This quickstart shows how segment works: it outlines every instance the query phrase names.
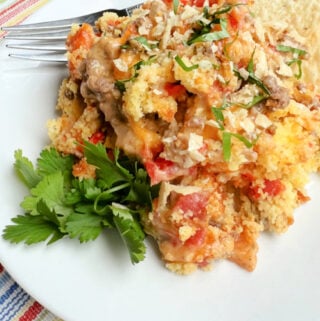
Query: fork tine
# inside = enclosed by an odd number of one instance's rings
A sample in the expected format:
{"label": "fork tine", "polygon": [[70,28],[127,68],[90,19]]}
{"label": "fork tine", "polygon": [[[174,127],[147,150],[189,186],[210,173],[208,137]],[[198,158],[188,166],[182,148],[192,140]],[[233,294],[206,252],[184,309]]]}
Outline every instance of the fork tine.
{"label": "fork tine", "polygon": [[54,22],[48,22],[29,24],[18,25],[10,26],[2,26],[1,29],[2,31],[11,32],[21,32],[40,31],[47,31],[65,29],[69,29],[73,25],[71,24],[66,24],[56,25],[52,24],[56,21],[52,21]]}
{"label": "fork tine", "polygon": [[7,44],[6,47],[10,49],[17,49],[30,50],[47,51],[66,52],[66,46],[63,44],[51,44],[35,43],[37,44],[32,43],[30,44]]}
{"label": "fork tine", "polygon": [[3,37],[6,39],[25,40],[51,40],[49,41],[58,40],[66,40],[68,32],[68,30],[64,30],[66,31],[58,32],[38,33],[11,33],[11,32],[7,35]]}
{"label": "fork tine", "polygon": [[65,55],[61,54],[39,54],[35,55],[23,54],[9,54],[9,57],[26,60],[40,61],[44,62],[48,62],[53,63],[53,62],[60,63],[67,63],[67,58]]}

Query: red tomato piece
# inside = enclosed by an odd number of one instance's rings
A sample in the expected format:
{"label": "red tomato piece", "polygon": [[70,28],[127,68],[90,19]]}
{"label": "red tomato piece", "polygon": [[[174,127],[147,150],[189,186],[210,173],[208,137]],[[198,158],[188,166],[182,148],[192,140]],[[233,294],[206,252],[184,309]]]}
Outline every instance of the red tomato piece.
{"label": "red tomato piece", "polygon": [[153,185],[158,183],[162,181],[170,180],[175,171],[175,167],[176,167],[174,162],[159,157],[155,159],[156,160],[146,162],[145,165],[147,172],[151,180],[151,184]]}
{"label": "red tomato piece", "polygon": [[94,133],[90,138],[89,141],[94,144],[103,143],[105,139],[105,137],[104,133],[100,132],[98,132]]}
{"label": "red tomato piece", "polygon": [[232,10],[228,16],[229,23],[232,29],[234,30],[238,30],[239,26],[239,16],[236,12],[235,10]]}
{"label": "red tomato piece", "polygon": [[199,246],[204,243],[206,235],[206,232],[204,228],[201,228],[197,230],[195,234],[185,241],[185,245],[188,246]]}
{"label": "red tomato piece", "polygon": [[257,186],[250,186],[248,189],[247,193],[248,197],[254,200],[258,200],[259,199],[261,195],[259,190],[259,186],[255,185]]}
{"label": "red tomato piece", "polygon": [[181,209],[184,213],[190,212],[194,213],[192,217],[196,217],[200,219],[204,218],[206,214],[206,207],[208,200],[208,195],[204,193],[194,193],[186,195],[181,195],[175,205],[175,208]]}
{"label": "red tomato piece", "polygon": [[264,184],[263,192],[264,192],[270,195],[271,196],[276,196],[282,192],[284,191],[285,187],[281,181],[280,179],[272,180],[265,179]]}
{"label": "red tomato piece", "polygon": [[171,96],[176,99],[177,98],[182,96],[186,94],[186,88],[182,85],[178,83],[166,83],[164,86],[164,88],[168,94],[170,96]]}

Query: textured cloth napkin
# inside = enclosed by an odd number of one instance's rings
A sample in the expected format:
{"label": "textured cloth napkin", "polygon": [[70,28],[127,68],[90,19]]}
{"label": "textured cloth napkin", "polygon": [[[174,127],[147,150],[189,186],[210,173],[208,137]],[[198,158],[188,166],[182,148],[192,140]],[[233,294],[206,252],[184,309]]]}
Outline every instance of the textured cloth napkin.
{"label": "textured cloth napkin", "polygon": [[40,304],[31,297],[12,279],[8,273],[0,263],[0,320],[3,321],[62,321],[46,309]]}
{"label": "textured cloth napkin", "polygon": [[[32,13],[38,8],[49,0],[0,0],[0,26],[10,26],[18,24],[22,22]],[[0,38],[4,36],[5,32],[0,31]]]}
{"label": "textured cloth napkin", "polygon": [[[26,293],[10,276],[0,263],[0,321],[62,321],[46,309]],[[0,0],[0,26],[9,26],[18,24],[25,20],[29,15],[42,5],[46,3],[49,0]],[[0,40],[5,34],[5,32],[0,31]]]}

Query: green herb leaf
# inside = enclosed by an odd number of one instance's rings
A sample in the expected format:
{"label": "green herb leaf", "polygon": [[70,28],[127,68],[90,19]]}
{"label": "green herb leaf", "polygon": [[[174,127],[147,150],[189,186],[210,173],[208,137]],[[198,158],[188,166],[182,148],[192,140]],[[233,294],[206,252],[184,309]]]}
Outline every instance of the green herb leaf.
{"label": "green herb leaf", "polygon": [[41,176],[45,176],[56,172],[59,171],[70,174],[72,167],[74,163],[74,157],[70,155],[66,156],[62,156],[56,149],[52,148],[48,149],[45,149],[40,153],[40,157],[38,158],[37,163],[38,172],[39,172]]}
{"label": "green herb leaf", "polygon": [[143,260],[145,256],[146,248],[144,242],[145,235],[138,221],[134,217],[128,208],[125,207],[118,204],[114,204],[111,207],[114,217],[114,222],[123,240],[129,251],[132,263],[137,263]]}
{"label": "green herb leaf", "polygon": [[298,68],[298,73],[297,73],[293,75],[297,78],[295,79],[300,79],[302,75],[302,60],[298,59],[294,59],[286,63],[290,66],[294,64],[297,64]]}
{"label": "green herb leaf", "polygon": [[175,59],[175,60],[184,71],[188,72],[198,68],[199,66],[200,65],[196,64],[190,66],[186,66],[181,57],[177,55],[174,59]]}
{"label": "green herb leaf", "polygon": [[59,227],[61,226],[61,223],[59,218],[54,209],[50,209],[46,202],[42,199],[40,199],[36,206],[37,208],[37,212],[43,217],[47,220],[55,224]]}
{"label": "green herb leaf", "polygon": [[262,101],[268,98],[268,96],[264,95],[255,95],[252,100],[246,104],[239,103],[235,102],[232,103],[233,105],[238,106],[245,109],[249,109],[256,105]]}
{"label": "green herb leaf", "polygon": [[21,215],[11,220],[16,225],[9,225],[4,229],[3,234],[3,238],[8,241],[12,243],[18,243],[23,242],[29,245],[32,244],[47,241],[48,239],[48,245],[62,238],[64,234],[60,232],[57,225],[47,220],[41,216],[33,216],[27,214],[23,216]]}
{"label": "green herb leaf", "polygon": [[73,213],[67,217],[66,226],[65,228],[70,238],[78,238],[81,243],[91,241],[96,239],[101,233],[105,226],[112,227],[108,223],[103,217],[89,213]]}
{"label": "green herb leaf", "polygon": [[180,5],[180,1],[178,0],[173,0],[173,11],[175,15],[176,13],[177,15],[178,11]]}
{"label": "green herb leaf", "polygon": [[212,106],[212,111],[214,115],[216,121],[219,127],[219,129],[224,130],[224,119],[223,110],[224,110],[223,108],[213,107]]}
{"label": "green herb leaf", "polygon": [[255,142],[251,142],[243,136],[239,134],[235,133],[230,133],[231,136],[236,138],[242,142],[247,148],[249,148],[253,147],[254,143]]}
{"label": "green herb leaf", "polygon": [[306,52],[305,50],[293,47],[280,44],[279,43],[276,47],[277,50],[281,52],[288,52],[293,53],[293,54],[298,56],[299,57],[303,56],[307,54],[307,50]]}
{"label": "green herb leaf", "polygon": [[134,40],[140,43],[146,50],[150,50],[156,47],[158,45],[154,44],[151,44],[148,40],[148,39],[142,36],[139,36],[132,39],[133,40]]}
{"label": "green herb leaf", "polygon": [[20,179],[28,188],[32,188],[36,186],[39,182],[41,179],[41,177],[34,168],[34,167],[31,161],[27,158],[22,155],[22,151],[21,150],[17,150],[14,154],[15,159],[14,168],[17,174]]}
{"label": "green herb leaf", "polygon": [[60,215],[67,216],[72,210],[72,208],[66,205],[64,201],[65,200],[64,193],[65,195],[64,182],[64,177],[61,172],[57,172],[44,177],[37,186],[31,189],[31,196],[26,196],[21,204],[22,208],[28,213],[30,213],[33,215],[39,215],[39,212],[37,210],[37,206],[38,202],[42,199],[46,200],[47,205],[52,209],[53,209]]}
{"label": "green herb leaf", "polygon": [[186,43],[189,45],[200,42],[211,42],[221,40],[230,36],[227,30],[227,20],[223,18],[221,18],[220,20],[219,18],[221,29],[220,31],[208,32],[207,28],[203,28],[200,35],[195,35]]}
{"label": "green herb leaf", "polygon": [[263,90],[264,93],[268,96],[272,95],[271,94],[269,90],[265,85],[262,80],[255,76],[257,75],[253,74],[249,74],[248,82],[252,84],[254,84],[256,85]]}
{"label": "green herb leaf", "polygon": [[143,65],[149,65],[156,61],[155,56],[151,56],[148,60],[142,61],[137,62],[133,67],[133,73],[132,77],[128,78],[129,79],[117,80],[115,81],[115,85],[121,93],[125,92],[126,88],[126,83],[133,81],[138,77],[138,72]]}
{"label": "green herb leaf", "polygon": [[223,158],[225,161],[229,161],[231,157],[231,133],[227,132],[224,131],[222,134],[222,142],[223,154]]}
{"label": "green herb leaf", "polygon": [[254,62],[253,58],[254,58],[255,49],[252,54],[249,62],[247,68],[248,74],[249,72],[248,78],[247,80],[243,78],[239,71],[236,69],[233,70],[233,71],[238,78],[248,82],[257,86],[268,96],[271,94],[269,90],[265,85],[262,80],[257,77],[254,72]]}
{"label": "green herb leaf", "polygon": [[251,142],[246,138],[243,135],[235,133],[229,132],[224,131],[222,134],[222,138],[223,156],[224,160],[228,162],[229,160],[230,162],[231,154],[231,149],[232,145],[231,142],[231,138],[234,137],[238,139],[240,141],[248,148],[252,148],[256,142],[258,140],[256,139]]}
{"label": "green herb leaf", "polygon": [[124,181],[132,179],[132,175],[124,168],[115,161],[111,161],[107,154],[105,147],[101,144],[92,144],[88,142],[84,142],[84,153],[88,163],[93,165],[97,167],[96,173],[98,178],[102,179],[106,186],[110,187],[117,182]]}
{"label": "green herb leaf", "polygon": [[288,52],[293,54],[293,59],[287,62],[288,65],[290,66],[296,64],[298,67],[298,74],[297,72],[294,76],[298,79],[300,79],[302,75],[302,61],[300,58],[307,54],[307,51],[297,48],[280,44],[276,46],[276,49],[280,52]]}
{"label": "green herb leaf", "polygon": [[221,29],[220,31],[208,32],[201,34],[201,35],[194,38],[189,41],[188,44],[193,44],[199,42],[211,42],[221,40],[230,36],[227,30],[226,29],[227,22],[225,19],[221,19],[221,21],[220,26],[221,24]]}

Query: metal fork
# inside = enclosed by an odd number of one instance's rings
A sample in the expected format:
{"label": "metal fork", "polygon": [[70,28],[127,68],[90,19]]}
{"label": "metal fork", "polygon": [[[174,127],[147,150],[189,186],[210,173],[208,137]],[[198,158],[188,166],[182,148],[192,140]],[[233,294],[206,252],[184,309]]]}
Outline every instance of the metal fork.
{"label": "metal fork", "polygon": [[90,14],[72,18],[52,21],[14,26],[2,27],[0,29],[9,33],[3,38],[11,40],[27,40],[32,42],[20,44],[21,43],[7,44],[6,47],[12,49],[27,50],[40,51],[41,53],[36,54],[24,53],[26,54],[9,53],[10,57],[22,59],[63,63],[67,62],[66,53],[65,41],[72,25],[87,23],[93,25],[98,18],[102,16],[104,12],[112,12],[118,14],[118,16],[130,16],[134,10],[141,6],[141,3],[122,9],[108,9]]}

